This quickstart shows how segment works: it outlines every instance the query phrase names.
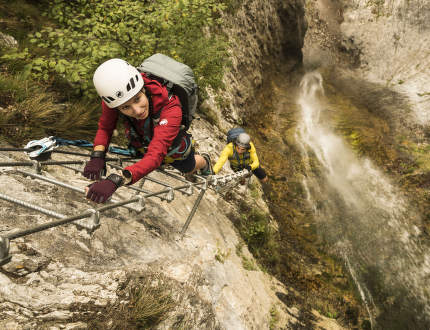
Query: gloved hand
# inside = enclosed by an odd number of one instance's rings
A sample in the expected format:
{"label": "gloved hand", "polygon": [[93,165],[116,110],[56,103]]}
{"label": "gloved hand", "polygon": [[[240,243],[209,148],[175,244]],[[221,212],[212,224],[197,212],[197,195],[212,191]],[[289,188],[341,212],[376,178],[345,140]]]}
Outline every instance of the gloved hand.
{"label": "gloved hand", "polygon": [[93,183],[87,187],[89,188],[87,193],[86,198],[91,200],[97,203],[103,203],[107,201],[119,187],[123,184],[124,180],[122,176],[115,174],[111,174],[105,179],[98,182]]}
{"label": "gloved hand", "polygon": [[91,159],[90,160],[86,165],[84,169],[83,176],[89,179],[94,180],[99,180],[101,176],[105,174],[106,173],[105,156],[105,152],[103,151],[93,151],[91,155]]}
{"label": "gloved hand", "polygon": [[246,174],[246,177],[248,177],[252,176],[253,173],[250,165],[246,165],[248,166],[245,166],[245,170],[249,173]]}

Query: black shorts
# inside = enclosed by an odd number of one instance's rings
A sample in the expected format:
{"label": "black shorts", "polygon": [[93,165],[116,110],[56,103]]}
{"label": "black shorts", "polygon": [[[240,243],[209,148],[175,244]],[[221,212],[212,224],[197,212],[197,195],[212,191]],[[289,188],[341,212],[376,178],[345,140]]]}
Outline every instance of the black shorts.
{"label": "black shorts", "polygon": [[183,173],[188,173],[194,170],[196,163],[194,155],[195,155],[194,150],[194,148],[192,148],[187,158],[183,160],[177,160],[169,164],[175,168]]}
{"label": "black shorts", "polygon": [[260,165],[259,167],[252,171],[255,176],[260,180],[264,179],[267,176],[265,171]]}

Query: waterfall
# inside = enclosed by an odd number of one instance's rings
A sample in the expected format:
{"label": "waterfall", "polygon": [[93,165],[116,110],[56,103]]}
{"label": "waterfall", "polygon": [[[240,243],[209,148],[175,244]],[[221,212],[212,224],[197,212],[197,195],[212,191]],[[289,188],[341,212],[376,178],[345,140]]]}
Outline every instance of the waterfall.
{"label": "waterfall", "polygon": [[307,169],[303,182],[309,203],[314,213],[317,224],[317,230],[330,247],[330,251],[343,258],[345,264],[369,313],[372,328],[399,329],[428,329],[430,322],[430,250],[425,247],[421,230],[416,225],[419,221],[419,217],[407,201],[385,175],[368,159],[359,158],[340,136],[336,135],[330,125],[321,118],[328,106],[325,101],[322,75],[317,72],[310,72],[303,77],[300,86],[300,93],[297,102],[301,109],[301,120],[297,128],[296,137],[303,154]]}

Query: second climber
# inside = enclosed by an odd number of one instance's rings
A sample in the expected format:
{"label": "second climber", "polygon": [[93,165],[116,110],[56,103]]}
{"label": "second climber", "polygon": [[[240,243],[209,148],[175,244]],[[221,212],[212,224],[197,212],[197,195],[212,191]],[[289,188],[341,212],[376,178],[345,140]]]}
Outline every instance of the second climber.
{"label": "second climber", "polygon": [[229,160],[231,169],[236,172],[246,169],[253,173],[260,181],[264,183],[268,180],[266,172],[260,165],[255,146],[251,141],[250,137],[246,132],[242,132],[231,142],[228,143],[222,151],[219,158],[213,168],[213,172],[216,174],[221,170],[227,160]]}

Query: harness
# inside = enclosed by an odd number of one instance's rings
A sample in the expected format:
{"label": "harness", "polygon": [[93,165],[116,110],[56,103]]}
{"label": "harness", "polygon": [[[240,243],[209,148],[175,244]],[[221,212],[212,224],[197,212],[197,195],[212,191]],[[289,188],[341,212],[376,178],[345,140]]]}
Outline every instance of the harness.
{"label": "harness", "polygon": [[[161,111],[160,111],[153,115],[153,107],[152,98],[149,90],[145,90],[145,94],[148,99],[149,105],[149,112],[151,115],[146,118],[143,127],[143,132],[148,134],[141,135],[135,124],[135,120],[123,114],[125,126],[129,129],[129,136],[130,142],[128,148],[133,149],[142,155],[146,153],[153,136],[154,127],[159,123]],[[168,149],[168,152],[163,161],[165,163],[171,163],[177,160],[183,160],[188,157],[192,149],[191,135],[185,132],[182,126],[179,132]],[[172,95],[169,88],[167,88],[169,101]],[[180,151],[183,141],[185,142],[185,146],[184,150]]]}
{"label": "harness", "polygon": [[243,170],[245,167],[251,163],[250,158],[250,152],[248,151],[243,152],[245,153],[239,154],[236,150],[234,143],[233,145],[233,154],[232,156],[227,159],[229,159],[231,168],[235,171]]}

